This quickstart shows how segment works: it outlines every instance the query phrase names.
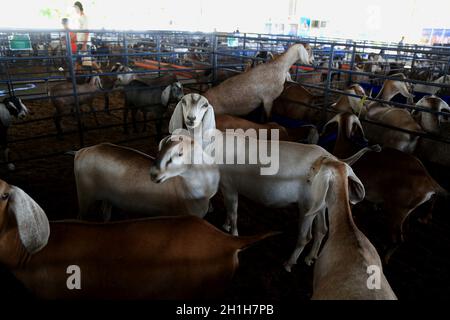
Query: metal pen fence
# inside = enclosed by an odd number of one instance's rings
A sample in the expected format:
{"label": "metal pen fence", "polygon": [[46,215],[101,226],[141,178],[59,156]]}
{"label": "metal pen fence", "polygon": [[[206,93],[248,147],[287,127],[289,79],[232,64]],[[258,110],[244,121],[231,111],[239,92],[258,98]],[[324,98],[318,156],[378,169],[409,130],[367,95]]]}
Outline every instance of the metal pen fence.
{"label": "metal pen fence", "polygon": [[[450,65],[450,48],[415,45],[403,45],[343,39],[310,38],[280,35],[241,33],[212,33],[169,31],[62,30],[0,30],[0,89],[7,95],[15,95],[20,97],[26,102],[30,101],[49,100],[48,89],[51,84],[69,80],[72,85],[72,95],[74,99],[76,130],[65,131],[64,136],[78,135],[75,148],[80,148],[86,145],[86,133],[120,127],[123,123],[110,123],[95,127],[87,127],[84,123],[85,114],[81,109],[79,98],[82,94],[78,92],[77,82],[97,74],[104,79],[130,73],[142,76],[157,76],[167,73],[179,73],[183,75],[181,80],[186,87],[192,90],[203,91],[199,87],[203,85],[207,87],[217,83],[220,71],[242,72],[248,62],[266,60],[255,56],[258,52],[265,51],[281,54],[293,43],[301,42],[311,44],[316,60],[313,66],[296,64],[292,77],[307,88],[319,91],[324,96],[323,113],[331,112],[329,107],[335,95],[352,95],[342,90],[354,81],[355,77],[365,77],[370,84],[388,79],[437,87],[446,90],[450,89],[450,85],[415,79],[398,79],[389,74],[368,72],[364,70],[355,70],[355,66],[375,63],[366,59],[370,55],[381,55],[385,66],[390,63],[399,63],[394,72],[420,72],[427,71],[438,75],[448,74]],[[73,53],[70,40],[71,32],[80,33],[89,32],[91,36],[91,46],[96,50],[79,50]],[[13,50],[11,44],[15,34],[29,34],[31,49],[21,50]],[[386,103],[392,106],[422,112],[435,112],[431,110],[395,101],[384,101],[368,96],[368,100]],[[83,59],[101,62],[103,71],[86,70],[80,74],[76,68]],[[58,135],[49,131],[49,133],[10,140],[10,144],[35,140],[39,141],[55,139]],[[22,121],[18,121],[14,124],[24,128],[29,124],[41,121],[53,121],[53,115]],[[110,66],[117,62],[134,69],[130,72],[110,72]],[[59,152],[45,153],[13,160],[21,161],[61,154],[67,149]],[[125,136],[117,141],[123,142],[139,139],[146,139],[156,135],[148,135],[141,137],[133,137]],[[409,133],[449,143],[446,139],[415,132]],[[100,94],[109,94],[124,90],[110,87],[103,90]],[[324,75],[322,81],[303,81],[306,77]],[[121,111],[125,108],[117,106],[109,110],[98,110],[99,113]],[[36,90],[21,90],[21,86],[33,84]],[[347,77],[343,80],[335,80],[334,76]],[[151,69],[141,66],[149,61]],[[60,65],[64,68],[64,73],[58,70]],[[376,123],[391,129],[402,130]],[[72,117],[69,112],[62,117]],[[160,121],[159,117],[149,121]],[[111,62],[106,69],[106,61]]]}

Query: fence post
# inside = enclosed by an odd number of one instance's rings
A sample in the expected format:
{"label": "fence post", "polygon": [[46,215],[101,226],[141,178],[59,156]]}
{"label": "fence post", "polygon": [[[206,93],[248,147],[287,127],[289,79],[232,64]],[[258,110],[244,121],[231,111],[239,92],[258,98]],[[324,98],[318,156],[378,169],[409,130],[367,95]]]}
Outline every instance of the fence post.
{"label": "fence post", "polygon": [[350,65],[350,72],[349,74],[348,81],[347,85],[349,86],[352,82],[352,73],[354,69],[355,64],[356,52],[356,44],[357,43],[353,42],[353,47],[351,60]]}
{"label": "fence post", "polygon": [[413,57],[411,65],[411,73],[414,70],[415,64],[417,57],[417,45],[418,44],[414,45],[414,50]]}
{"label": "fence post", "polygon": [[213,32],[211,41],[212,47],[212,51],[210,52],[211,56],[210,55],[212,70],[212,75],[213,75],[212,79],[212,83],[215,84],[217,77],[217,66],[218,68],[217,61],[218,63],[217,55],[217,51],[218,43],[217,34]]}
{"label": "fence post", "polygon": [[70,32],[66,30],[65,34],[66,40],[66,56],[69,68],[69,72],[71,77],[73,92],[74,99],[78,129],[79,136],[80,148],[84,148],[84,138],[82,121],[78,96],[77,89],[76,76],[73,63],[72,56],[73,55],[71,45],[70,36]]}
{"label": "fence post", "polygon": [[124,32],[122,35],[123,35],[123,39],[124,55],[123,61],[124,65],[128,67],[129,64],[128,51],[127,33]]}
{"label": "fence post", "polygon": [[335,44],[334,42],[333,42],[330,49],[330,55],[328,63],[328,71],[325,86],[324,99],[324,103],[322,111],[321,122],[321,127],[325,124],[326,120],[326,113],[330,96],[331,83],[332,79],[332,75],[334,71],[332,71],[334,58]]}
{"label": "fence post", "polygon": [[161,34],[157,34],[156,37],[156,46],[157,52],[158,70],[158,76],[161,76],[161,42]]}

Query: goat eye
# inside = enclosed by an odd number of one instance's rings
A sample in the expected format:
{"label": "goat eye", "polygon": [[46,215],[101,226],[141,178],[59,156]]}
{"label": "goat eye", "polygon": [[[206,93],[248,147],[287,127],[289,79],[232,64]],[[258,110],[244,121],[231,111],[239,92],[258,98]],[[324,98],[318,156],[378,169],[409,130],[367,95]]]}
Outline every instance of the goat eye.
{"label": "goat eye", "polygon": [[205,105],[204,103],[202,107],[204,108],[208,107],[208,103],[205,103]]}
{"label": "goat eye", "polygon": [[179,155],[177,156],[182,157],[183,155],[183,153],[181,152],[177,154]]}
{"label": "goat eye", "polygon": [[1,195],[1,199],[3,200],[7,200],[9,197],[9,193],[4,193]]}

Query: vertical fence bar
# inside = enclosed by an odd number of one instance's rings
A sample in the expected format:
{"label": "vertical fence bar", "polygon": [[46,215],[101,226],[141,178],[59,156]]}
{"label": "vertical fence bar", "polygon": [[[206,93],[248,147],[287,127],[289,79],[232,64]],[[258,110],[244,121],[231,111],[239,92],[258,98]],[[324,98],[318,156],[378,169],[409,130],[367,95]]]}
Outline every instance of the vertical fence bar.
{"label": "vertical fence bar", "polygon": [[325,124],[326,120],[326,116],[327,112],[326,111],[329,103],[330,97],[330,93],[332,77],[333,71],[332,72],[334,58],[335,48],[335,43],[332,43],[331,46],[330,50],[330,54],[328,64],[328,71],[325,86],[324,99],[324,103],[322,111],[321,122],[321,127]]}
{"label": "vertical fence bar", "polygon": [[157,34],[156,39],[157,58],[158,64],[158,76],[161,76],[161,42],[161,34]]}
{"label": "vertical fence bar", "polygon": [[411,64],[411,73],[414,69],[417,57],[417,53],[418,49],[417,50],[417,45],[414,45],[414,49],[413,58]]}
{"label": "vertical fence bar", "polygon": [[353,79],[352,80],[353,73],[352,73],[354,69],[355,64],[356,52],[356,47],[357,47],[355,42],[353,42],[353,47],[351,59],[350,64],[350,71],[351,71],[348,75],[348,79],[347,84],[348,86],[352,83]]}
{"label": "vertical fence bar", "polygon": [[123,42],[124,52],[123,61],[124,65],[128,67],[129,66],[128,49],[127,33],[124,32],[122,35],[123,35]]}
{"label": "vertical fence bar", "polygon": [[66,30],[65,34],[66,40],[66,56],[69,68],[72,83],[73,93],[75,104],[76,115],[77,119],[77,123],[79,136],[80,148],[84,147],[84,138],[82,121],[78,96],[77,89],[76,76],[73,63],[72,56],[73,55],[71,45],[70,36],[70,32]]}
{"label": "vertical fence bar", "polygon": [[217,61],[218,63],[217,56],[217,51],[218,43],[217,34],[215,33],[214,32],[211,36],[212,51],[209,53],[211,54],[210,59],[212,61],[210,61],[212,69],[212,83],[215,84],[217,77],[217,66],[218,68]]}

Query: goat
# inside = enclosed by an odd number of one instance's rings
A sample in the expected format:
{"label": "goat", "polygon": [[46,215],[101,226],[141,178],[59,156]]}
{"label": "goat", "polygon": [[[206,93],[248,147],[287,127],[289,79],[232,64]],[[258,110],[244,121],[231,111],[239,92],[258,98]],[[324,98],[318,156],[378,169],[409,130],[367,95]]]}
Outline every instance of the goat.
{"label": "goat", "polygon": [[192,143],[194,151],[202,153],[202,147],[192,139],[186,136],[181,141],[161,140],[158,157],[154,159],[147,155],[133,149],[105,143],[81,149],[76,153],[74,163],[74,170],[77,189],[80,218],[86,217],[95,201],[103,201],[105,205],[104,216],[105,221],[110,218],[111,205],[129,213],[140,215],[196,215],[203,217],[208,211],[210,198],[217,192],[219,181],[219,172],[215,166],[203,163],[191,164],[184,160],[191,155],[183,152],[183,148],[187,149]]}
{"label": "goat", "polygon": [[[304,248],[311,238],[310,231],[315,215],[320,211],[325,211],[325,206],[319,205],[316,201],[320,195],[315,194],[309,175],[316,162],[320,157],[326,156],[336,159],[335,157],[319,146],[280,141],[277,145],[263,140],[257,140],[253,137],[238,134],[224,133],[222,141],[216,139],[216,144],[209,144],[206,154],[212,154],[212,149],[223,143],[223,159],[218,159],[218,165],[220,172],[220,189],[224,199],[227,217],[223,228],[238,236],[237,221],[238,195],[242,195],[251,200],[256,201],[268,207],[284,207],[294,203],[298,204],[299,214],[299,233],[296,247],[290,258],[285,264],[286,271],[290,271]],[[259,149],[271,147],[271,153],[276,159],[277,163],[270,163],[277,168],[266,168],[269,175],[262,175],[260,170],[266,166],[262,164],[261,158],[255,160],[256,164],[250,164],[248,160],[245,164],[241,164],[240,157],[245,156],[247,160],[251,155],[252,146],[259,145]],[[352,163],[369,149],[365,149],[345,161]],[[226,148],[227,144],[239,138],[244,139],[243,143],[234,143],[234,148]],[[319,247],[323,237],[314,238],[314,247]],[[351,194],[358,193],[363,188],[361,184],[360,188],[351,189]],[[365,196],[360,194],[359,197],[352,197],[354,204],[357,198],[361,200]],[[357,177],[350,177],[359,185]]]}
{"label": "goat", "polygon": [[[417,84],[415,85],[414,86],[414,91],[416,92],[425,93],[431,95],[436,95],[441,89],[441,87],[432,86],[430,85]],[[445,75],[432,82],[432,83],[439,84],[450,84],[450,77],[449,75]]]}
{"label": "goat", "polygon": [[[66,82],[55,85],[51,88],[49,94],[53,105],[55,109],[54,117],[54,121],[59,138],[63,133],[61,125],[61,121],[64,111],[71,105],[72,111],[75,106],[75,101],[73,89],[73,83]],[[78,101],[79,105],[87,104],[93,114],[97,127],[99,123],[96,115],[96,111],[93,105],[94,99],[97,94],[99,94],[99,90],[103,89],[101,81],[98,76],[93,76],[88,83],[78,84],[76,86]]]}
{"label": "goat", "polygon": [[267,130],[267,137],[264,138],[271,140],[271,130],[278,130],[278,139],[282,141],[303,142],[309,144],[316,144],[319,136],[317,130],[314,126],[305,126],[298,128],[286,128],[274,122],[263,124],[256,123],[242,118],[224,114],[220,115],[216,115],[215,120],[217,129],[224,132],[228,129],[236,130],[239,129],[246,131],[250,129],[254,129],[259,140],[261,130]]}
{"label": "goat", "polygon": [[[169,133],[173,133],[178,129],[188,129],[190,135],[198,142],[202,141],[203,148],[206,147],[207,140],[203,140],[203,138],[207,132],[216,128],[216,125],[213,108],[205,97],[199,94],[192,93],[184,96],[181,99],[178,103],[171,117],[169,124]],[[195,129],[199,127],[199,131]]]}
{"label": "goat", "polygon": [[[356,181],[361,189],[358,200],[364,198],[364,188],[349,166],[332,158],[322,157],[315,162],[311,179],[314,192],[313,196],[317,204],[328,208],[329,224],[328,238],[315,264],[314,270],[313,293],[312,300],[331,299],[336,300],[347,299],[351,300],[360,299],[366,300],[373,299],[383,299],[396,300],[396,296],[382,272],[382,265],[376,249],[354,223],[349,203],[352,199],[351,188],[348,181]],[[374,265],[381,271],[380,288],[368,288],[368,269]],[[326,227],[323,219],[322,228]]]}
{"label": "goat", "polygon": [[[450,108],[448,104],[440,98],[436,96],[425,96],[415,105],[432,110],[434,112],[449,113],[448,118],[444,115],[438,115],[426,112],[416,112],[414,116],[416,120],[423,129],[424,131],[433,135],[447,139],[450,139],[450,126],[449,122],[450,114]],[[421,137],[417,145],[416,153],[420,158],[446,167],[450,166],[450,144]]]}
{"label": "goat", "polygon": [[[176,76],[172,75],[167,75],[153,79],[137,79],[133,80],[124,86],[125,94],[125,105],[123,118],[124,120],[124,132],[128,133],[128,128],[127,124],[128,120],[128,113],[130,109],[134,131],[137,132],[136,118],[136,114],[139,109],[143,113],[144,121],[143,131],[146,131],[147,119],[147,113],[150,111],[155,113],[158,119],[163,116],[171,99],[181,100],[183,93],[183,87],[181,83],[177,81]],[[160,131],[160,123],[158,126],[158,131]]]}
{"label": "goat", "polygon": [[226,80],[217,86],[210,89],[204,94],[214,108],[215,114],[246,115],[258,107],[262,102],[267,117],[270,118],[273,101],[282,93],[287,74],[291,66],[298,61],[304,64],[311,64],[313,61],[312,49],[307,45],[297,44],[292,46],[282,55],[273,61],[256,67],[247,72],[235,76]]}
{"label": "goat", "polygon": [[[382,103],[373,102],[368,105],[365,119],[377,122],[399,128],[420,133],[422,130],[407,110],[393,107]],[[392,129],[388,129],[374,124],[365,123],[364,128],[369,139],[370,140],[383,146],[392,148],[409,153],[413,153],[417,145],[418,139],[416,135]],[[389,101],[399,93],[411,101],[414,96],[408,91],[412,90],[402,81],[390,80],[386,80],[377,98]],[[403,74],[395,75],[401,79],[407,79]]]}
{"label": "goat", "polygon": [[319,122],[321,111],[310,107],[312,105],[321,97],[316,96],[300,84],[296,83],[287,82],[284,87],[284,89],[280,96],[274,101],[273,109],[273,113],[289,118],[293,119],[306,121],[310,123],[315,123]]}
{"label": "goat", "polygon": [[[194,216],[174,217],[164,217],[109,223],[93,223],[70,221],[49,222],[44,211],[32,198],[19,188],[0,180],[0,263],[4,266],[36,297],[42,299],[158,299],[208,299],[222,295],[238,266],[238,252],[239,252],[274,233],[244,237],[232,237],[217,229],[204,220]],[[68,283],[78,285],[70,281],[69,266],[76,266],[80,276],[79,286],[72,290],[68,289]]]}
{"label": "goat", "polygon": [[15,170],[15,165],[11,163],[9,158],[8,137],[8,130],[12,123],[12,118],[24,119],[27,115],[29,111],[20,98],[13,96],[9,98],[4,98],[0,105],[0,149],[2,153],[3,160],[7,165],[8,170],[13,171]]}
{"label": "goat", "polygon": [[359,115],[360,114],[365,115],[365,110],[361,102],[361,98],[367,96],[366,95],[365,90],[361,86],[357,84],[352,84],[349,88],[344,91],[348,94],[358,95],[362,97],[360,98],[346,95],[341,95],[337,102],[332,105],[332,108],[338,112],[338,113],[343,112],[352,112]]}
{"label": "goat", "polygon": [[[379,152],[368,152],[352,165],[353,170],[363,183],[366,191],[365,199],[370,202],[382,206],[387,217],[388,227],[392,244],[385,254],[384,259],[387,263],[398,245],[404,241],[403,232],[403,226],[406,219],[414,210],[424,203],[430,200],[434,201],[436,195],[446,195],[447,193],[429,174],[419,159],[409,154],[390,148],[384,148]],[[349,156],[359,149],[355,141],[365,139],[363,128],[356,115],[348,113],[342,113],[337,115],[324,126],[324,134],[332,130],[333,125],[337,125],[337,139],[331,153],[339,158]],[[426,218],[431,217],[431,210]]]}

